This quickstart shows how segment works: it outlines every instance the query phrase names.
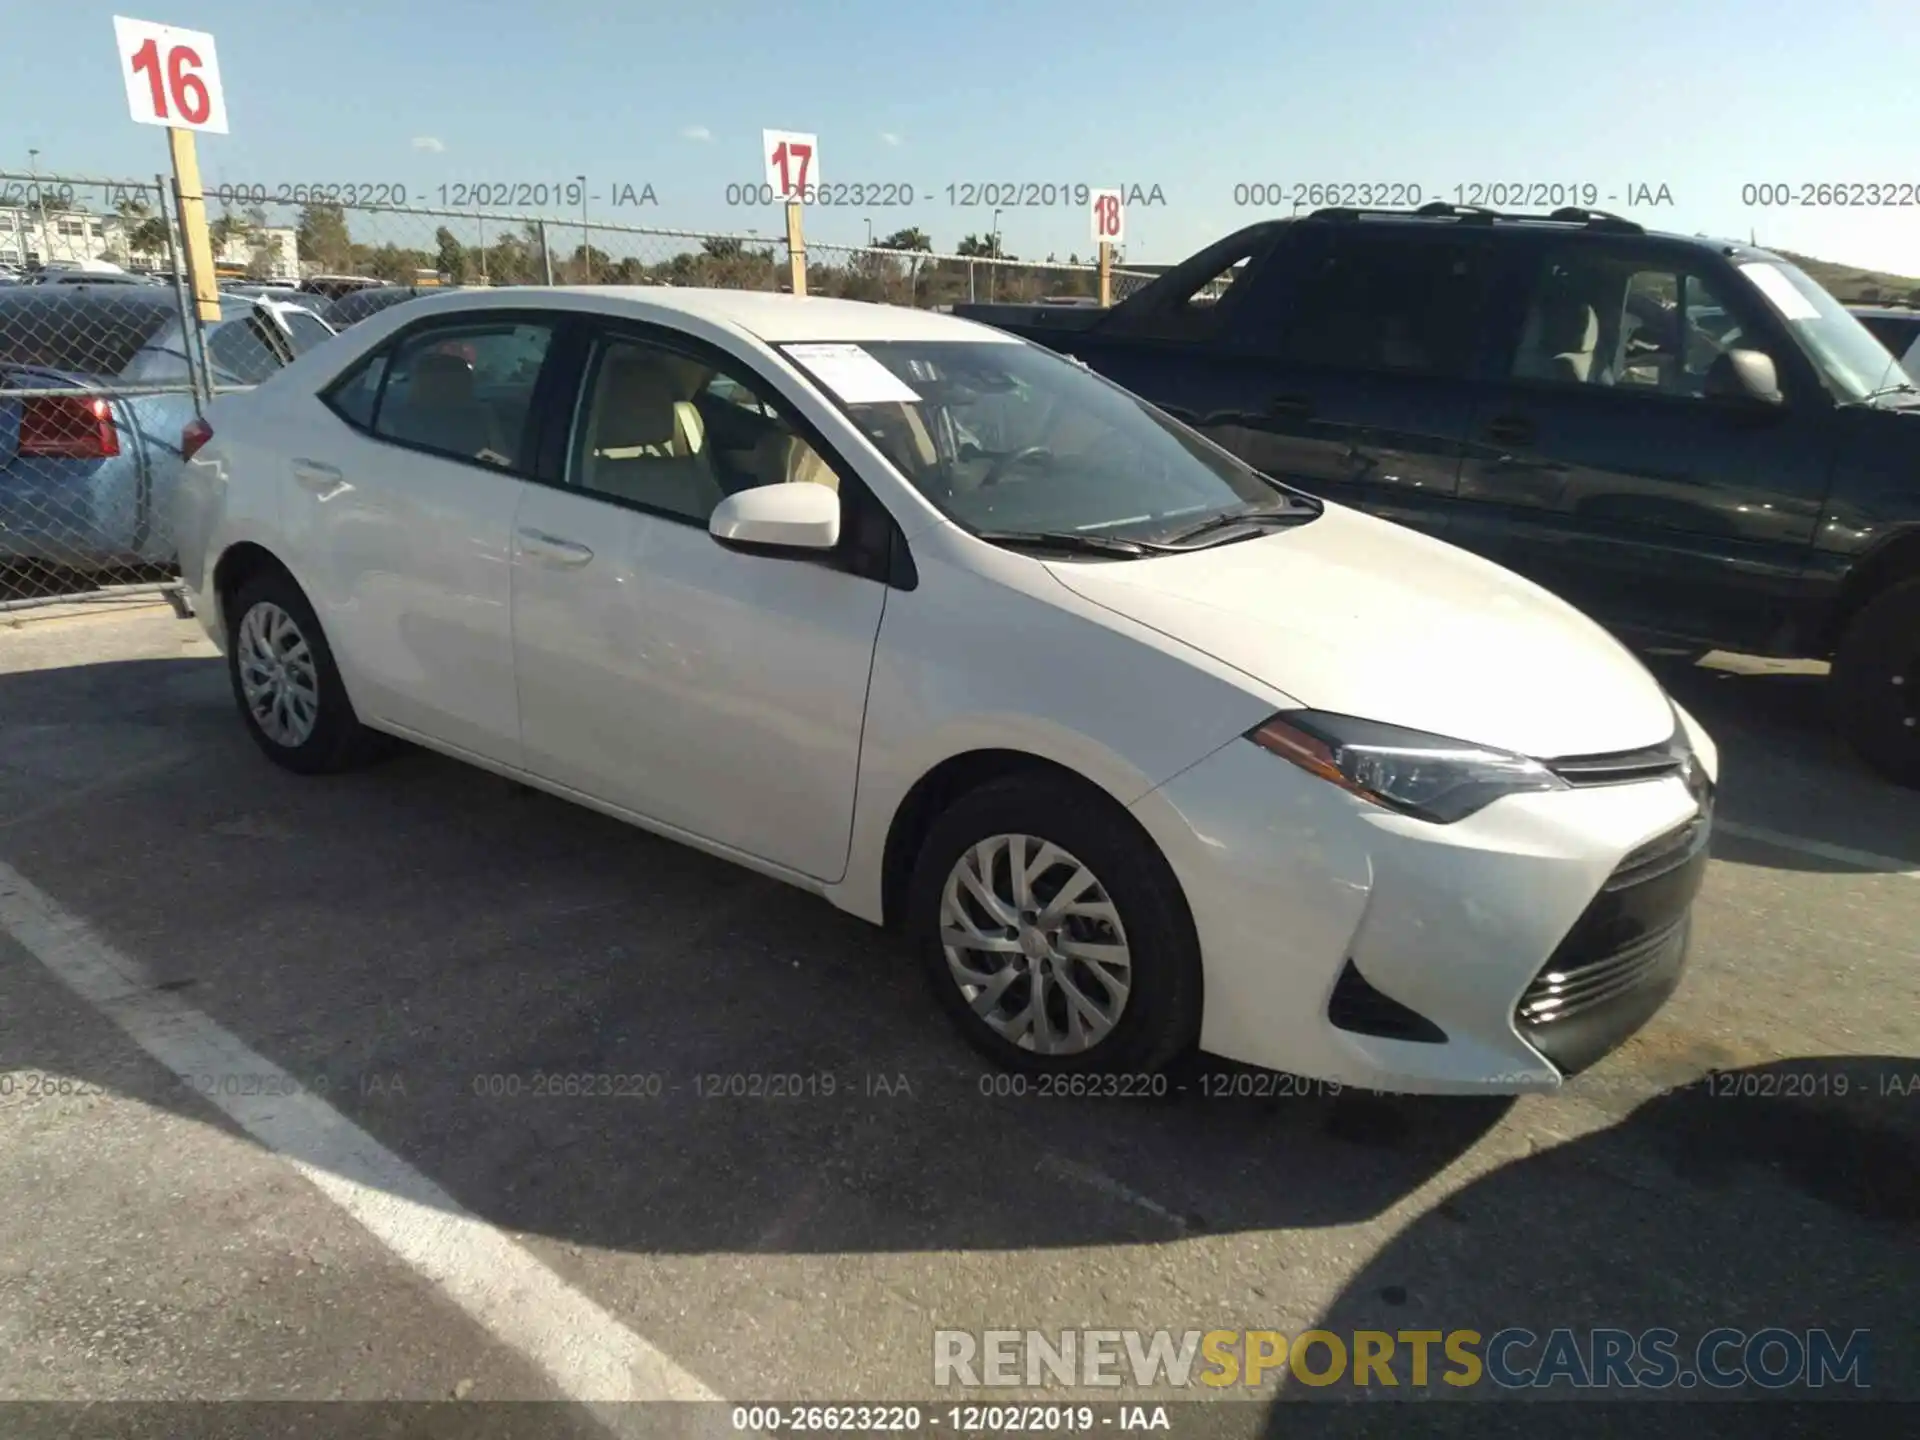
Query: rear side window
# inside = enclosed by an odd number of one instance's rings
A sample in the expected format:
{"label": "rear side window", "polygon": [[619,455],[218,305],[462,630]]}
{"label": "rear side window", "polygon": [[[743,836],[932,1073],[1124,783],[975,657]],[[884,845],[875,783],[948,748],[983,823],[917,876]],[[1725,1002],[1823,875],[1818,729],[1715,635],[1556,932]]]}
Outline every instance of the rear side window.
{"label": "rear side window", "polygon": [[1282,323],[1278,349],[1287,360],[1307,366],[1463,377],[1472,371],[1478,347],[1487,265],[1482,247],[1452,237],[1370,234],[1356,226],[1335,235],[1328,249],[1299,278],[1293,301]]}
{"label": "rear side window", "polygon": [[362,430],[371,432],[382,382],[386,373],[387,357],[386,352],[380,352],[367,360],[342,380],[337,382],[322,398],[341,417]]}
{"label": "rear side window", "polygon": [[31,365],[91,376],[119,376],[146,345],[168,325],[173,311],[157,304],[130,304],[105,296],[36,292],[0,299],[0,363]]}
{"label": "rear side window", "polygon": [[528,461],[525,438],[533,393],[552,334],[550,326],[506,321],[440,324],[408,334],[392,349],[373,416],[374,435],[452,458],[505,469],[523,469]]}
{"label": "rear side window", "polygon": [[208,359],[217,382],[243,385],[258,384],[280,368],[283,363],[266,330],[266,321],[255,313],[217,324],[207,336],[206,344]]}
{"label": "rear side window", "polygon": [[289,331],[293,354],[298,357],[332,337],[334,332],[314,315],[307,311],[294,309],[282,312]]}

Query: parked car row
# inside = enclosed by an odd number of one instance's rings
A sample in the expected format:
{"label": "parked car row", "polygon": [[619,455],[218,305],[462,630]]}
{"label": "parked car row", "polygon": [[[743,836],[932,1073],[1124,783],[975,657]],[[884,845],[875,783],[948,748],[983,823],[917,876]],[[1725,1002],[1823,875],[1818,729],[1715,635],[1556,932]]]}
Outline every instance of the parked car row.
{"label": "parked car row", "polygon": [[355,764],[401,736],[755,868],[909,934],[940,1001],[970,1040],[1003,1065],[1042,1071],[1156,1071],[1192,1048],[1341,1083],[1445,1093],[1553,1088],[1642,1025],[1678,983],[1706,855],[1718,762],[1712,742],[1621,644],[1563,600],[1483,558],[1276,480],[1085,367],[995,329],[918,310],[747,292],[514,288],[449,294],[392,307],[212,408],[189,442],[175,529],[198,618],[225,653],[240,721],[271,761],[306,774]]}
{"label": "parked car row", "polygon": [[[1529,218],[1437,204],[1412,213],[1333,210],[1250,226],[1212,245],[1112,309],[960,305],[954,311],[1063,352],[1166,409],[1267,475],[1445,539],[1531,578],[1620,631],[1751,654],[1831,659],[1834,717],[1858,752],[1892,778],[1920,785],[1920,385],[1857,318],[1785,258],[1749,245],[1650,232],[1617,217],[1579,210]],[[1034,488],[1023,528],[1060,530],[1054,490]]]}
{"label": "parked car row", "polygon": [[[181,460],[182,433],[197,416],[188,371],[188,342],[173,289],[154,285],[64,283],[0,289],[0,561],[83,573],[173,562],[176,549],[166,520]],[[334,334],[330,327],[306,309],[261,298],[227,294],[220,301],[220,318],[202,331],[212,380],[218,384],[253,385]],[[79,393],[19,395],[12,392],[75,388]]]}

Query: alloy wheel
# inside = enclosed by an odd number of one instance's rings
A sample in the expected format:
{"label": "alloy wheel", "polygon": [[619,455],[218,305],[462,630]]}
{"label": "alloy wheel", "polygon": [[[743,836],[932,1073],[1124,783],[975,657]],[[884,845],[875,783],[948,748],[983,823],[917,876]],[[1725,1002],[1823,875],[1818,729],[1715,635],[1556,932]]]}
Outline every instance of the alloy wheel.
{"label": "alloy wheel", "polygon": [[306,743],[313,733],[320,709],[318,674],[310,644],[291,615],[278,605],[265,600],[255,603],[244,615],[236,635],[237,664],[243,695],[253,719],[263,734],[277,745],[293,750]]}
{"label": "alloy wheel", "polygon": [[960,854],[943,884],[939,916],[940,938],[949,971],[974,1014],[1006,1040],[1036,1054],[1061,1056],[1085,1053],[1107,1039],[1124,1012],[1132,985],[1132,961],[1125,931],[1110,895],[1095,874],[1072,854],[1045,839],[1023,834],[1000,834],[983,839]]}

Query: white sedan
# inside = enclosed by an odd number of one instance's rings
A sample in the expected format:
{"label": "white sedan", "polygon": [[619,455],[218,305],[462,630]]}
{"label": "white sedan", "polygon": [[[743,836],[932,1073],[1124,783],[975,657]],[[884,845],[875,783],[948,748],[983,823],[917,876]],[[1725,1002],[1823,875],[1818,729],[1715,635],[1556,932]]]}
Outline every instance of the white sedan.
{"label": "white sedan", "polygon": [[1619,643],[1547,592],[1465,552],[1278,484],[1084,367],[983,326],[911,309],[733,291],[517,288],[435,296],[372,318],[190,426],[178,529],[183,568],[207,630],[227,654],[240,715],[267,757],[302,773],[344,767],[395,735],[558,794],[818,893],[845,911],[904,930],[961,1031],[1000,1063],[1038,1071],[1153,1072],[1192,1048],[1344,1084],[1433,1093],[1548,1089],[1615,1046],[1653,1014],[1678,982],[1705,856],[1716,762],[1711,741]]}

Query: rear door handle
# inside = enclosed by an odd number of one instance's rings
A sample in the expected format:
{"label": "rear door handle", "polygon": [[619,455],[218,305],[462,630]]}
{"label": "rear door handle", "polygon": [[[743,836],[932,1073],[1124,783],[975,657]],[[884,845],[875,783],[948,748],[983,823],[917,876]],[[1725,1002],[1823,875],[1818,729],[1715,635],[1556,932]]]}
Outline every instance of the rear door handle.
{"label": "rear door handle", "polygon": [[307,458],[296,458],[291,462],[294,479],[305,489],[324,498],[328,498],[350,487],[337,467]]}
{"label": "rear door handle", "polygon": [[1311,398],[1302,395],[1284,394],[1270,398],[1266,411],[1271,417],[1289,419],[1307,419],[1314,413]]}
{"label": "rear door handle", "polygon": [[545,564],[567,568],[576,568],[591,562],[593,551],[585,545],[535,529],[521,528],[518,533],[522,553]]}
{"label": "rear door handle", "polygon": [[1485,432],[1488,439],[1500,444],[1520,446],[1531,445],[1535,437],[1534,426],[1530,420],[1519,416],[1505,416],[1496,418],[1489,422]]}

